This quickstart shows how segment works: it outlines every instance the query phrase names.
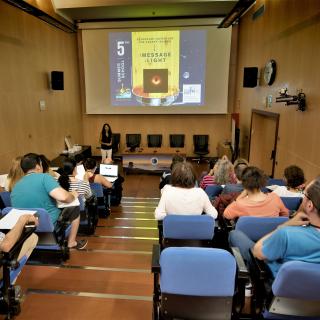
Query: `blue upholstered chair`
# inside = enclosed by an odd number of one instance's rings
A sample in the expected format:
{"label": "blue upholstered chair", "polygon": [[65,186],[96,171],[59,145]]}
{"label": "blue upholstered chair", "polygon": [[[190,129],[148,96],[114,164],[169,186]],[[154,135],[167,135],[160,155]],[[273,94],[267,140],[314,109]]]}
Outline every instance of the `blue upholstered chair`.
{"label": "blue upholstered chair", "polygon": [[291,211],[289,212],[294,212],[298,210],[302,201],[302,197],[281,197],[281,199],[287,209]]}
{"label": "blue upholstered chair", "polygon": [[223,189],[222,186],[218,185],[208,185],[205,189],[205,191],[210,199],[214,199],[216,197],[220,195]]}
{"label": "blue upholstered chair", "polygon": [[274,185],[282,186],[286,186],[286,182],[282,179],[270,178],[267,180],[267,184],[265,185],[269,186]]}
{"label": "blue upholstered chair", "polygon": [[97,198],[97,202],[98,214],[103,217],[109,216],[110,212],[110,205],[111,207],[110,198],[110,193],[108,189],[104,189],[102,185],[98,183],[90,183],[90,187],[93,193],[96,197]]}
{"label": "blue upholstered chair", "polygon": [[[48,213],[45,209],[41,208],[18,208],[24,210],[31,210],[36,211],[39,215],[39,224],[36,229],[35,233],[37,234],[39,238],[38,243],[36,247],[33,251],[29,259],[31,261],[35,262],[39,262],[43,264],[53,263],[58,264],[69,259],[69,249],[67,245],[66,237],[70,231],[70,224],[69,226],[63,222],[56,223],[60,226],[56,227],[54,226]],[[8,207],[2,210],[2,214],[6,214],[13,208]]]}
{"label": "blue upholstered chair", "polygon": [[259,217],[247,216],[239,217],[235,226],[235,230],[239,230],[246,234],[251,240],[255,242],[261,238],[265,235],[277,228],[277,226],[283,223],[289,219],[286,217]]}
{"label": "blue upholstered chair", "polygon": [[[161,253],[158,266],[156,266],[156,260],[153,260],[152,270],[155,276],[153,306],[153,319],[191,319],[195,320],[216,319],[230,319],[236,305],[234,297],[236,291],[236,275],[240,275],[245,270],[237,270],[237,262],[234,256],[227,251],[221,249],[184,247],[182,248],[172,247],[164,249]],[[161,271],[161,276],[159,282],[159,274]]]}
{"label": "blue upholstered chair", "polygon": [[9,252],[0,252],[0,265],[2,268],[2,273],[0,276],[0,314],[6,315],[6,319],[12,319],[20,313],[20,299],[19,290],[15,290],[19,287],[14,287],[14,283],[27,261],[27,256],[22,256],[19,261],[17,259],[23,245],[26,240],[34,231],[35,227],[31,228],[25,228],[20,237],[16,242]]}
{"label": "blue upholstered chair", "polygon": [[97,199],[94,194],[89,200],[85,201],[85,199],[81,196],[79,196],[80,208],[80,223],[78,233],[81,234],[90,235],[94,234],[98,221],[99,218],[98,213]]}
{"label": "blue upholstered chair", "polygon": [[205,215],[167,215],[163,221],[163,239],[162,243],[163,247],[178,246],[190,246],[212,247],[212,243],[214,234],[215,220],[211,216]]}
{"label": "blue upholstered chair", "polygon": [[[274,279],[271,276],[266,265],[260,261],[259,264],[259,273],[253,280],[259,284],[256,284],[257,298],[253,298],[258,307],[257,310],[261,311],[263,319],[292,320],[320,320],[320,265],[316,264],[299,261],[290,261],[283,264]],[[269,283],[273,280],[271,288]]]}
{"label": "blue upholstered chair", "polygon": [[0,192],[0,197],[2,201],[3,207],[3,208],[7,207],[11,207],[11,203],[10,192],[6,191],[2,191],[4,192]]}

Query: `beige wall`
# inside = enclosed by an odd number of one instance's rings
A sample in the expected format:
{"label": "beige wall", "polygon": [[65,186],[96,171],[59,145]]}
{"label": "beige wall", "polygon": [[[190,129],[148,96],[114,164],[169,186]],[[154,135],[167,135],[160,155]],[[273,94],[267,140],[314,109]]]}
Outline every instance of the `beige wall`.
{"label": "beige wall", "polygon": [[[283,170],[287,165],[296,164],[303,168],[309,180],[320,173],[320,152],[318,136],[318,128],[320,117],[320,96],[319,92],[320,84],[320,62],[319,58],[320,54],[320,0],[259,0],[240,22],[239,31],[239,45],[237,71],[236,90],[234,109],[240,113],[242,153],[247,156],[248,150],[248,138],[250,127],[251,112],[253,108],[266,110],[280,114],[277,156],[277,163],[274,176],[281,177]],[[269,59],[276,59],[278,69],[275,81],[271,86],[265,85],[261,79],[259,86],[255,88],[242,88],[243,71],[244,67],[256,66],[262,68]],[[275,99],[281,87],[288,87],[289,94],[295,94],[297,89],[303,89],[307,100],[307,111],[303,113],[296,111],[296,106],[287,106],[283,103],[275,103]],[[258,9],[262,4],[266,4],[264,15],[252,21],[252,13]],[[272,108],[266,109],[263,102],[269,93],[273,98]]]}
{"label": "beige wall", "polygon": [[[83,143],[82,128],[82,122],[76,35],[66,33],[55,28],[36,18],[0,1],[0,150],[0,173],[7,172],[12,158],[27,152],[37,152],[46,154],[50,158],[56,157],[64,148],[64,136],[70,133],[77,143]],[[50,91],[47,74],[53,70],[64,71],[64,77],[65,91]],[[39,100],[45,100],[47,107],[47,111],[40,111]]]}

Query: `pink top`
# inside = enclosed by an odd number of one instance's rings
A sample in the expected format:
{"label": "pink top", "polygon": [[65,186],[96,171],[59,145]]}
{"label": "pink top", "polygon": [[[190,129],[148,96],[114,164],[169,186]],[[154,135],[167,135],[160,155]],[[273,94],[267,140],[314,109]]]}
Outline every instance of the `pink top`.
{"label": "pink top", "polygon": [[253,201],[246,197],[238,199],[229,205],[225,210],[223,216],[228,219],[233,219],[242,216],[251,216],[268,217],[285,216],[289,216],[289,211],[284,205],[282,201],[279,196],[274,193],[267,193],[265,200],[257,202]]}

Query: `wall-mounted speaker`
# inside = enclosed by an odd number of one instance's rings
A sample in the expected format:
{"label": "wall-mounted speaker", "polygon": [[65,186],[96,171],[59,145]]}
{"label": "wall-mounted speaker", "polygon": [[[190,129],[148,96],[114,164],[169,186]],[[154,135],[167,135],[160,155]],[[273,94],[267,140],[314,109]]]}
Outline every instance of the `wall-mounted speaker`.
{"label": "wall-mounted speaker", "polygon": [[61,71],[51,71],[51,89],[54,90],[64,90],[64,73]]}
{"label": "wall-mounted speaker", "polygon": [[244,70],[243,83],[243,87],[249,88],[253,88],[257,86],[258,80],[258,67],[245,67]]}

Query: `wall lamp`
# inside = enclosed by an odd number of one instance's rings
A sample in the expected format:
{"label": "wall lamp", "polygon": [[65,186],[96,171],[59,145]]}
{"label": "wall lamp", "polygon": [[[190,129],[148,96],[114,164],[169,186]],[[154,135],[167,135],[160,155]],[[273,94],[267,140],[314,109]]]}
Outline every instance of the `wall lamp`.
{"label": "wall lamp", "polygon": [[256,0],[239,0],[236,4],[228,14],[219,25],[218,28],[227,28],[240,18],[244,13],[255,1]]}
{"label": "wall lamp", "polygon": [[278,97],[276,97],[276,102],[285,102],[287,106],[288,105],[298,105],[298,106],[297,110],[301,111],[305,111],[306,109],[306,97],[304,93],[300,90],[297,95],[289,95],[287,92],[288,89],[286,88],[282,88],[279,92],[280,96]]}

